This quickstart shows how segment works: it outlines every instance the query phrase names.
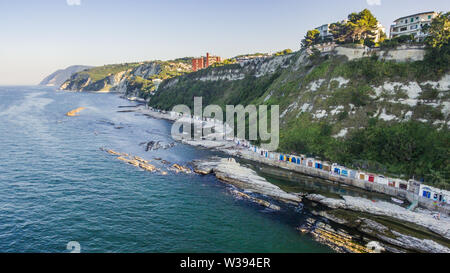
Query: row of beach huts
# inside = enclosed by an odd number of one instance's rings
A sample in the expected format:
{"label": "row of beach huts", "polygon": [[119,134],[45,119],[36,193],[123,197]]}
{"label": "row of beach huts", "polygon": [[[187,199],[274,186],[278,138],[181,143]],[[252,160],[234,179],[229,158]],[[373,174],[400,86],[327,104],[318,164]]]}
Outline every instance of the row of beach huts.
{"label": "row of beach huts", "polygon": [[[359,170],[354,170],[341,165],[320,160],[302,155],[293,155],[270,152],[250,144],[249,142],[236,139],[235,142],[238,146],[244,147],[257,154],[270,160],[288,163],[316,169],[327,172],[333,175],[337,176],[365,181],[413,192],[422,197],[435,202],[438,204],[450,204],[450,192],[423,184],[417,181],[412,180],[408,181],[396,178],[392,178]],[[420,183],[420,189],[412,189],[413,185],[416,185]]]}

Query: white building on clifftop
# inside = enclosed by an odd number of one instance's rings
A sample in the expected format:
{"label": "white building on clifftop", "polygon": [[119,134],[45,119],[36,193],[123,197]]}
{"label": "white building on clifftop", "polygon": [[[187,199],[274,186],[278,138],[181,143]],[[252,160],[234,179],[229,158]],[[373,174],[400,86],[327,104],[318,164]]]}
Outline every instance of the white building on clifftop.
{"label": "white building on clifftop", "polygon": [[422,28],[427,25],[430,25],[432,20],[439,14],[433,11],[428,12],[424,12],[402,17],[395,20],[393,25],[391,25],[390,32],[390,39],[400,36],[405,35],[413,35],[419,39],[425,38],[426,34],[422,32]]}

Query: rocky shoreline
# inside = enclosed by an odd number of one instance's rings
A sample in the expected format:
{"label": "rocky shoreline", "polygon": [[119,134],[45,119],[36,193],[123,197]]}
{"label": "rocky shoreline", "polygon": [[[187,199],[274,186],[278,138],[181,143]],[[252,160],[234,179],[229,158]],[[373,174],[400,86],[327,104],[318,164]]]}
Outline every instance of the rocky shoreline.
{"label": "rocky shoreline", "polygon": [[[345,252],[377,252],[381,251],[396,252],[439,252],[450,253],[450,219],[445,215],[439,220],[435,219],[430,211],[424,210],[417,212],[412,212],[400,206],[386,202],[374,202],[368,199],[345,196],[341,199],[329,198],[315,194],[289,193],[272,184],[252,170],[243,166],[231,159],[214,158],[206,160],[193,162],[195,172],[202,175],[213,174],[220,180],[241,189],[259,194],[284,203],[297,205],[301,203],[307,204],[313,214],[325,220],[321,221],[314,220],[316,223],[308,228],[299,226],[299,229],[309,233],[317,240]],[[183,143],[198,147],[220,151],[227,155],[238,157],[247,152],[237,147],[234,143],[227,141],[204,140],[200,141],[190,140],[183,140]],[[159,112],[140,106],[133,111],[154,118],[175,121],[180,117],[169,112]],[[259,199],[241,192],[235,195],[271,208],[270,202]],[[325,223],[327,220],[342,227],[355,231],[357,235],[350,235],[340,228],[334,229]],[[372,249],[362,246],[369,243],[376,246]],[[326,226],[325,230],[317,229],[319,222],[322,229]]]}
{"label": "rocky shoreline", "polygon": [[282,202],[294,205],[298,205],[302,201],[301,198],[294,194],[288,193],[282,190],[277,186],[270,183],[264,178],[256,174],[256,172],[248,168],[242,166],[232,158],[213,158],[208,160],[194,161],[194,171],[199,174],[206,175],[212,173],[220,180],[244,190],[254,192],[263,195],[265,195]]}
{"label": "rocky shoreline", "polygon": [[311,207],[310,211],[315,215],[323,217],[330,221],[361,233],[363,237],[371,238],[377,240],[383,248],[390,252],[413,252],[450,253],[450,242],[448,238],[448,229],[449,222],[447,218],[439,221],[424,213],[417,213],[408,211],[399,206],[394,205],[386,202],[373,202],[367,199],[348,196],[343,196],[343,199],[328,198],[317,194],[304,195],[304,200],[309,200]]}
{"label": "rocky shoreline", "polygon": [[[400,252],[427,252],[450,253],[449,234],[450,223],[447,218],[438,220],[426,213],[412,212],[397,205],[381,201],[375,202],[371,200],[359,197],[345,196],[341,199],[329,198],[318,194],[296,193],[289,193],[272,184],[249,168],[242,166],[233,159],[225,158],[213,158],[194,162],[194,172],[203,175],[213,174],[220,180],[243,190],[260,194],[282,202],[286,204],[298,206],[300,202],[307,205],[312,214],[324,220],[310,218],[309,225],[298,227],[301,232],[310,234],[317,240],[331,247],[338,252],[375,252],[379,251]],[[330,221],[340,226],[345,227],[356,232],[350,233],[345,231],[341,228],[334,228],[325,222]],[[378,250],[367,248],[365,245],[370,243],[376,245]]]}

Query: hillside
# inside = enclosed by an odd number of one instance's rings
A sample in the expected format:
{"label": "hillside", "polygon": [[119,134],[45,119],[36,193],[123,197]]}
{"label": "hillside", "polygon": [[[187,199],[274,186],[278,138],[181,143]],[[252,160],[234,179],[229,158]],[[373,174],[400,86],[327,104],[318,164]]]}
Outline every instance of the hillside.
{"label": "hillside", "polygon": [[186,58],[172,61],[153,61],[137,63],[133,63],[115,64],[96,67],[73,74],[71,77],[60,86],[60,90],[79,91],[91,91],[114,92],[119,92],[128,95],[144,97],[156,89],[159,83],[163,80],[182,75],[191,71],[191,66]]}
{"label": "hillside", "polygon": [[52,86],[58,87],[62,84],[72,76],[72,74],[79,72],[83,70],[91,68],[91,66],[73,65],[75,66],[70,66],[64,69],[61,69],[56,71],[45,78],[41,81],[39,85]]}
{"label": "hillside", "polygon": [[362,168],[395,176],[423,178],[429,183],[449,189],[449,144],[450,136],[448,129],[450,106],[449,95],[450,75],[448,69],[435,68],[424,60],[425,49],[401,49],[368,53],[366,49],[338,47],[328,55],[315,52],[310,55],[305,50],[292,54],[248,61],[244,63],[206,69],[164,81],[151,98],[150,106],[168,110],[177,104],[193,105],[193,96],[203,96],[203,105],[212,104],[224,105],[251,104],[280,105],[281,120],[280,151],[301,154],[307,154],[356,168]]}

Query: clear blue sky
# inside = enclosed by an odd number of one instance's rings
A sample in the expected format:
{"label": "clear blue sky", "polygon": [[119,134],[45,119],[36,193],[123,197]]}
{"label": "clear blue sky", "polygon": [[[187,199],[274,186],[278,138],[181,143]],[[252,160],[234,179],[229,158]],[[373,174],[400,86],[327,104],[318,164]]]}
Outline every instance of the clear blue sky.
{"label": "clear blue sky", "polygon": [[36,84],[45,76],[60,68],[76,64],[93,65],[159,59],[164,60],[187,56],[200,56],[207,51],[225,57],[254,52],[272,52],[288,48],[298,51],[300,40],[307,30],[328,22],[332,22],[343,19],[351,12],[369,8],[387,29],[394,19],[408,14],[431,10],[440,11],[450,11],[450,1],[446,0],[296,0],[162,0],[157,1],[145,0],[0,0],[0,85]]}

